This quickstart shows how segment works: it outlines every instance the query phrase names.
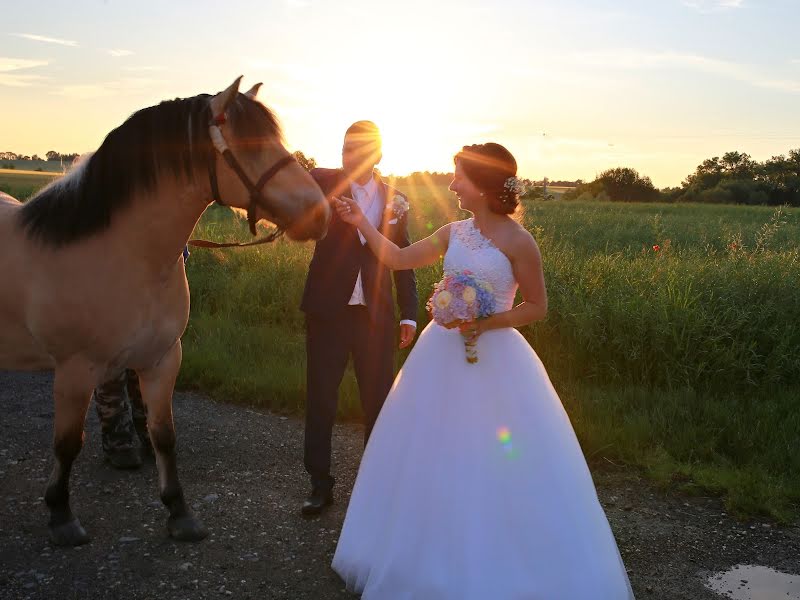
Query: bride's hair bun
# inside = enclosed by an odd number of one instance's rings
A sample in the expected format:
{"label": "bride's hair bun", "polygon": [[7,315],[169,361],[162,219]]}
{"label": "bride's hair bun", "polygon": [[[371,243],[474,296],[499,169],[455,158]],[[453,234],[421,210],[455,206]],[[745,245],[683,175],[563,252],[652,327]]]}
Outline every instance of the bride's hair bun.
{"label": "bride's hair bun", "polygon": [[516,177],[517,165],[515,158],[505,147],[496,143],[486,143],[466,146],[454,157],[454,162],[460,164],[464,172],[471,182],[488,197],[490,211],[500,214],[513,214],[519,204],[519,197],[522,191],[519,181]]}

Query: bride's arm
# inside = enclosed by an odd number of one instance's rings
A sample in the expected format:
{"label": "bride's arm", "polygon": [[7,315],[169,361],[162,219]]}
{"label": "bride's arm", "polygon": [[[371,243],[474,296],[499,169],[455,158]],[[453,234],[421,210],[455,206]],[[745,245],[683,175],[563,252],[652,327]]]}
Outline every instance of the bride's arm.
{"label": "bride's arm", "polygon": [[349,198],[335,199],[335,205],[340,218],[344,221],[358,227],[370,248],[379,260],[392,270],[401,270],[414,269],[434,263],[440,259],[446,251],[449,240],[450,224],[446,224],[431,235],[406,247],[401,248],[381,234],[364,216],[357,204]]}
{"label": "bride's arm", "polygon": [[476,337],[487,330],[514,327],[521,327],[545,318],[547,311],[548,304],[540,251],[533,237],[526,231],[521,231],[514,241],[511,250],[511,259],[513,271],[524,301],[508,311],[493,314],[487,318],[461,325],[461,330]]}

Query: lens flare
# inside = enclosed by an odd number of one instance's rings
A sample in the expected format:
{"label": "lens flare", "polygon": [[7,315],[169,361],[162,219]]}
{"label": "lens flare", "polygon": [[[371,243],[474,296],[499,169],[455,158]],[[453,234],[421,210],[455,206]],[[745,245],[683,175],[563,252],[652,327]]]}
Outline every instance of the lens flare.
{"label": "lens flare", "polygon": [[513,458],[514,454],[512,442],[512,436],[509,428],[505,427],[500,427],[497,431],[497,438],[500,443],[502,448],[505,453],[509,458]]}

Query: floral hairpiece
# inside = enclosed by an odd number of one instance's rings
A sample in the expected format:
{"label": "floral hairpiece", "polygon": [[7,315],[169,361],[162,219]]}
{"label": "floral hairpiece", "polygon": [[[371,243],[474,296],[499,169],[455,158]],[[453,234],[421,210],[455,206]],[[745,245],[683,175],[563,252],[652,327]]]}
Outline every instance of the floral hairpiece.
{"label": "floral hairpiece", "polygon": [[526,190],[526,186],[524,182],[515,176],[507,178],[504,183],[504,188],[509,192],[514,195],[518,196],[524,194]]}

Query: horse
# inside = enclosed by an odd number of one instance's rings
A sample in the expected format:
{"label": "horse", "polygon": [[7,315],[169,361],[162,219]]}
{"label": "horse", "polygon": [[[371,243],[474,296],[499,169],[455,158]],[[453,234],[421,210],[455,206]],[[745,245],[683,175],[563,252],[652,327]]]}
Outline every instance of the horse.
{"label": "horse", "polygon": [[83,446],[86,412],[95,387],[128,367],[138,374],[158,470],[160,498],[168,510],[167,531],[175,540],[200,541],[208,532],[187,506],[177,472],[172,396],[181,361],[181,338],[189,317],[189,291],[182,258],[183,248],[202,213],[214,200],[247,212],[253,233],[256,221],[267,220],[294,241],[321,239],[326,233],[332,210],[311,176],[285,148],[280,128],[272,111],[255,98],[260,83],[246,93],[239,93],[240,77],[218,94],[171,100],[138,111],[107,135],[100,147],[77,167],[23,204],[0,192],[0,368],[18,370],[54,370],[54,465],[43,497],[50,512],[48,527],[53,544],[74,547],[90,539],[69,505],[70,468]]}

